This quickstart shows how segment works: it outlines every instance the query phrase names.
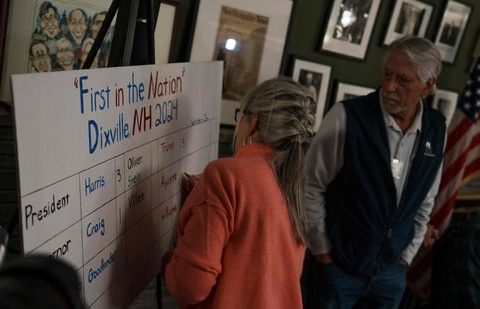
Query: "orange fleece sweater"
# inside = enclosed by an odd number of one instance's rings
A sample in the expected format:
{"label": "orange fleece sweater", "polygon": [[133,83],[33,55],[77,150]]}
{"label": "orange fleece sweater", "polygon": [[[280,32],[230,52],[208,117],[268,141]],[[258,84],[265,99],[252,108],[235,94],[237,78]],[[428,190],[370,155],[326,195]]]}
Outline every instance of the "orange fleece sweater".
{"label": "orange fleece sweater", "polygon": [[250,144],[241,148],[233,158],[221,159],[209,163],[199,181],[190,194],[180,212],[177,226],[178,244],[166,269],[166,282],[169,290],[185,308],[240,308],[244,309],[269,308],[302,308],[300,283],[305,247],[297,241],[295,232],[289,217],[286,201],[277,181],[271,166],[272,149],[260,144]]}

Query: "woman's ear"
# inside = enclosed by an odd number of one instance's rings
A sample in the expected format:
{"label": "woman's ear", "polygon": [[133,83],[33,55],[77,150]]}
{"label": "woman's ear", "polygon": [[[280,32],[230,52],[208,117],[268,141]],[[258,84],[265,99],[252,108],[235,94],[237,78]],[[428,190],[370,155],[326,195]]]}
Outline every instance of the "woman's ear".
{"label": "woman's ear", "polygon": [[253,135],[257,130],[258,132],[258,119],[256,115],[252,115],[248,117],[248,135]]}

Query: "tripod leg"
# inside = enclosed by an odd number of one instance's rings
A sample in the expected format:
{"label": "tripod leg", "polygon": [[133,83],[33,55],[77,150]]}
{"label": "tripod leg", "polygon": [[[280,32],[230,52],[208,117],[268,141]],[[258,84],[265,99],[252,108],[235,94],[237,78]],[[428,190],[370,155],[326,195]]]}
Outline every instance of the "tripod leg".
{"label": "tripod leg", "polygon": [[90,68],[97,53],[111,25],[113,19],[117,11],[122,0],[113,0],[111,4],[100,29],[96,37],[87,57],[81,69],[88,69]]}

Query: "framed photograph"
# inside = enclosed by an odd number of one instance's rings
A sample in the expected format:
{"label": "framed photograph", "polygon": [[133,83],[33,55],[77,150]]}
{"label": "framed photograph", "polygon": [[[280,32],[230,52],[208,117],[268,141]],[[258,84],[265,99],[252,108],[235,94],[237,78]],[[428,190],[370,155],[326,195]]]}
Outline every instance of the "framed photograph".
{"label": "framed photograph", "polygon": [[222,94],[221,123],[226,124],[235,124],[235,112],[239,107],[239,101],[248,90],[262,81],[278,76],[293,2],[289,0],[277,0],[273,6],[271,0],[200,0],[191,51],[190,61],[209,61],[216,60],[224,62],[223,88]]}
{"label": "framed photograph", "polygon": [[311,94],[316,99],[315,127],[314,125],[315,132],[318,129],[323,118],[329,87],[331,72],[331,68],[330,66],[312,62],[299,59],[294,59],[292,78],[307,87]]}
{"label": "framed photograph", "polygon": [[388,45],[393,41],[406,35],[412,35],[422,37],[424,37],[432,14],[433,6],[424,2],[413,0],[397,0],[392,14],[384,41],[384,45]]}
{"label": "framed photograph", "polygon": [[175,41],[175,31],[172,31],[177,28],[179,12],[180,10],[180,2],[177,0],[161,0],[154,34],[155,54],[155,64],[162,64],[176,61],[174,60],[173,49]]}
{"label": "framed photograph", "polygon": [[435,43],[440,50],[442,56],[442,60],[447,63],[454,63],[456,56],[458,50],[471,13],[471,7],[457,1],[449,0],[446,7],[436,36]]}
{"label": "framed photograph", "polygon": [[366,95],[376,90],[373,88],[356,85],[340,82],[338,82],[335,99],[334,103],[340,102],[341,101],[346,100],[359,96]]}
{"label": "framed photograph", "polygon": [[446,118],[446,124],[448,128],[448,126],[453,116],[455,109],[457,105],[458,97],[458,93],[452,91],[437,89],[434,94],[432,100],[432,107],[437,110],[441,112]]}
{"label": "framed photograph", "polygon": [[325,34],[321,43],[321,49],[324,50],[363,60],[365,57],[373,27],[379,8],[381,0],[334,0],[331,9]]}
{"label": "framed photograph", "polygon": [[[461,186],[458,192],[457,199],[459,201],[458,206],[476,207],[479,208],[480,196],[480,175],[475,175],[470,179],[465,184]],[[472,206],[469,202],[475,203]]]}

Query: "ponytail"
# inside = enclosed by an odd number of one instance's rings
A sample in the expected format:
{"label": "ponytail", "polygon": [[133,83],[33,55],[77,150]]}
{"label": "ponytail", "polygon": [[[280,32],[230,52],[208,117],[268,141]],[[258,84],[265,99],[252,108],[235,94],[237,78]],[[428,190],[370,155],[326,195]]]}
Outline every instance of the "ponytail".
{"label": "ponytail", "polygon": [[291,221],[300,242],[306,245],[306,211],[303,204],[304,192],[304,167],[306,151],[314,134],[313,130],[315,105],[313,99],[306,88],[290,79],[282,78],[275,78],[267,81],[259,85],[246,95],[242,103],[242,112],[246,110],[256,115],[258,122],[258,130],[261,141],[277,151],[271,161],[278,180],[286,199]]}

